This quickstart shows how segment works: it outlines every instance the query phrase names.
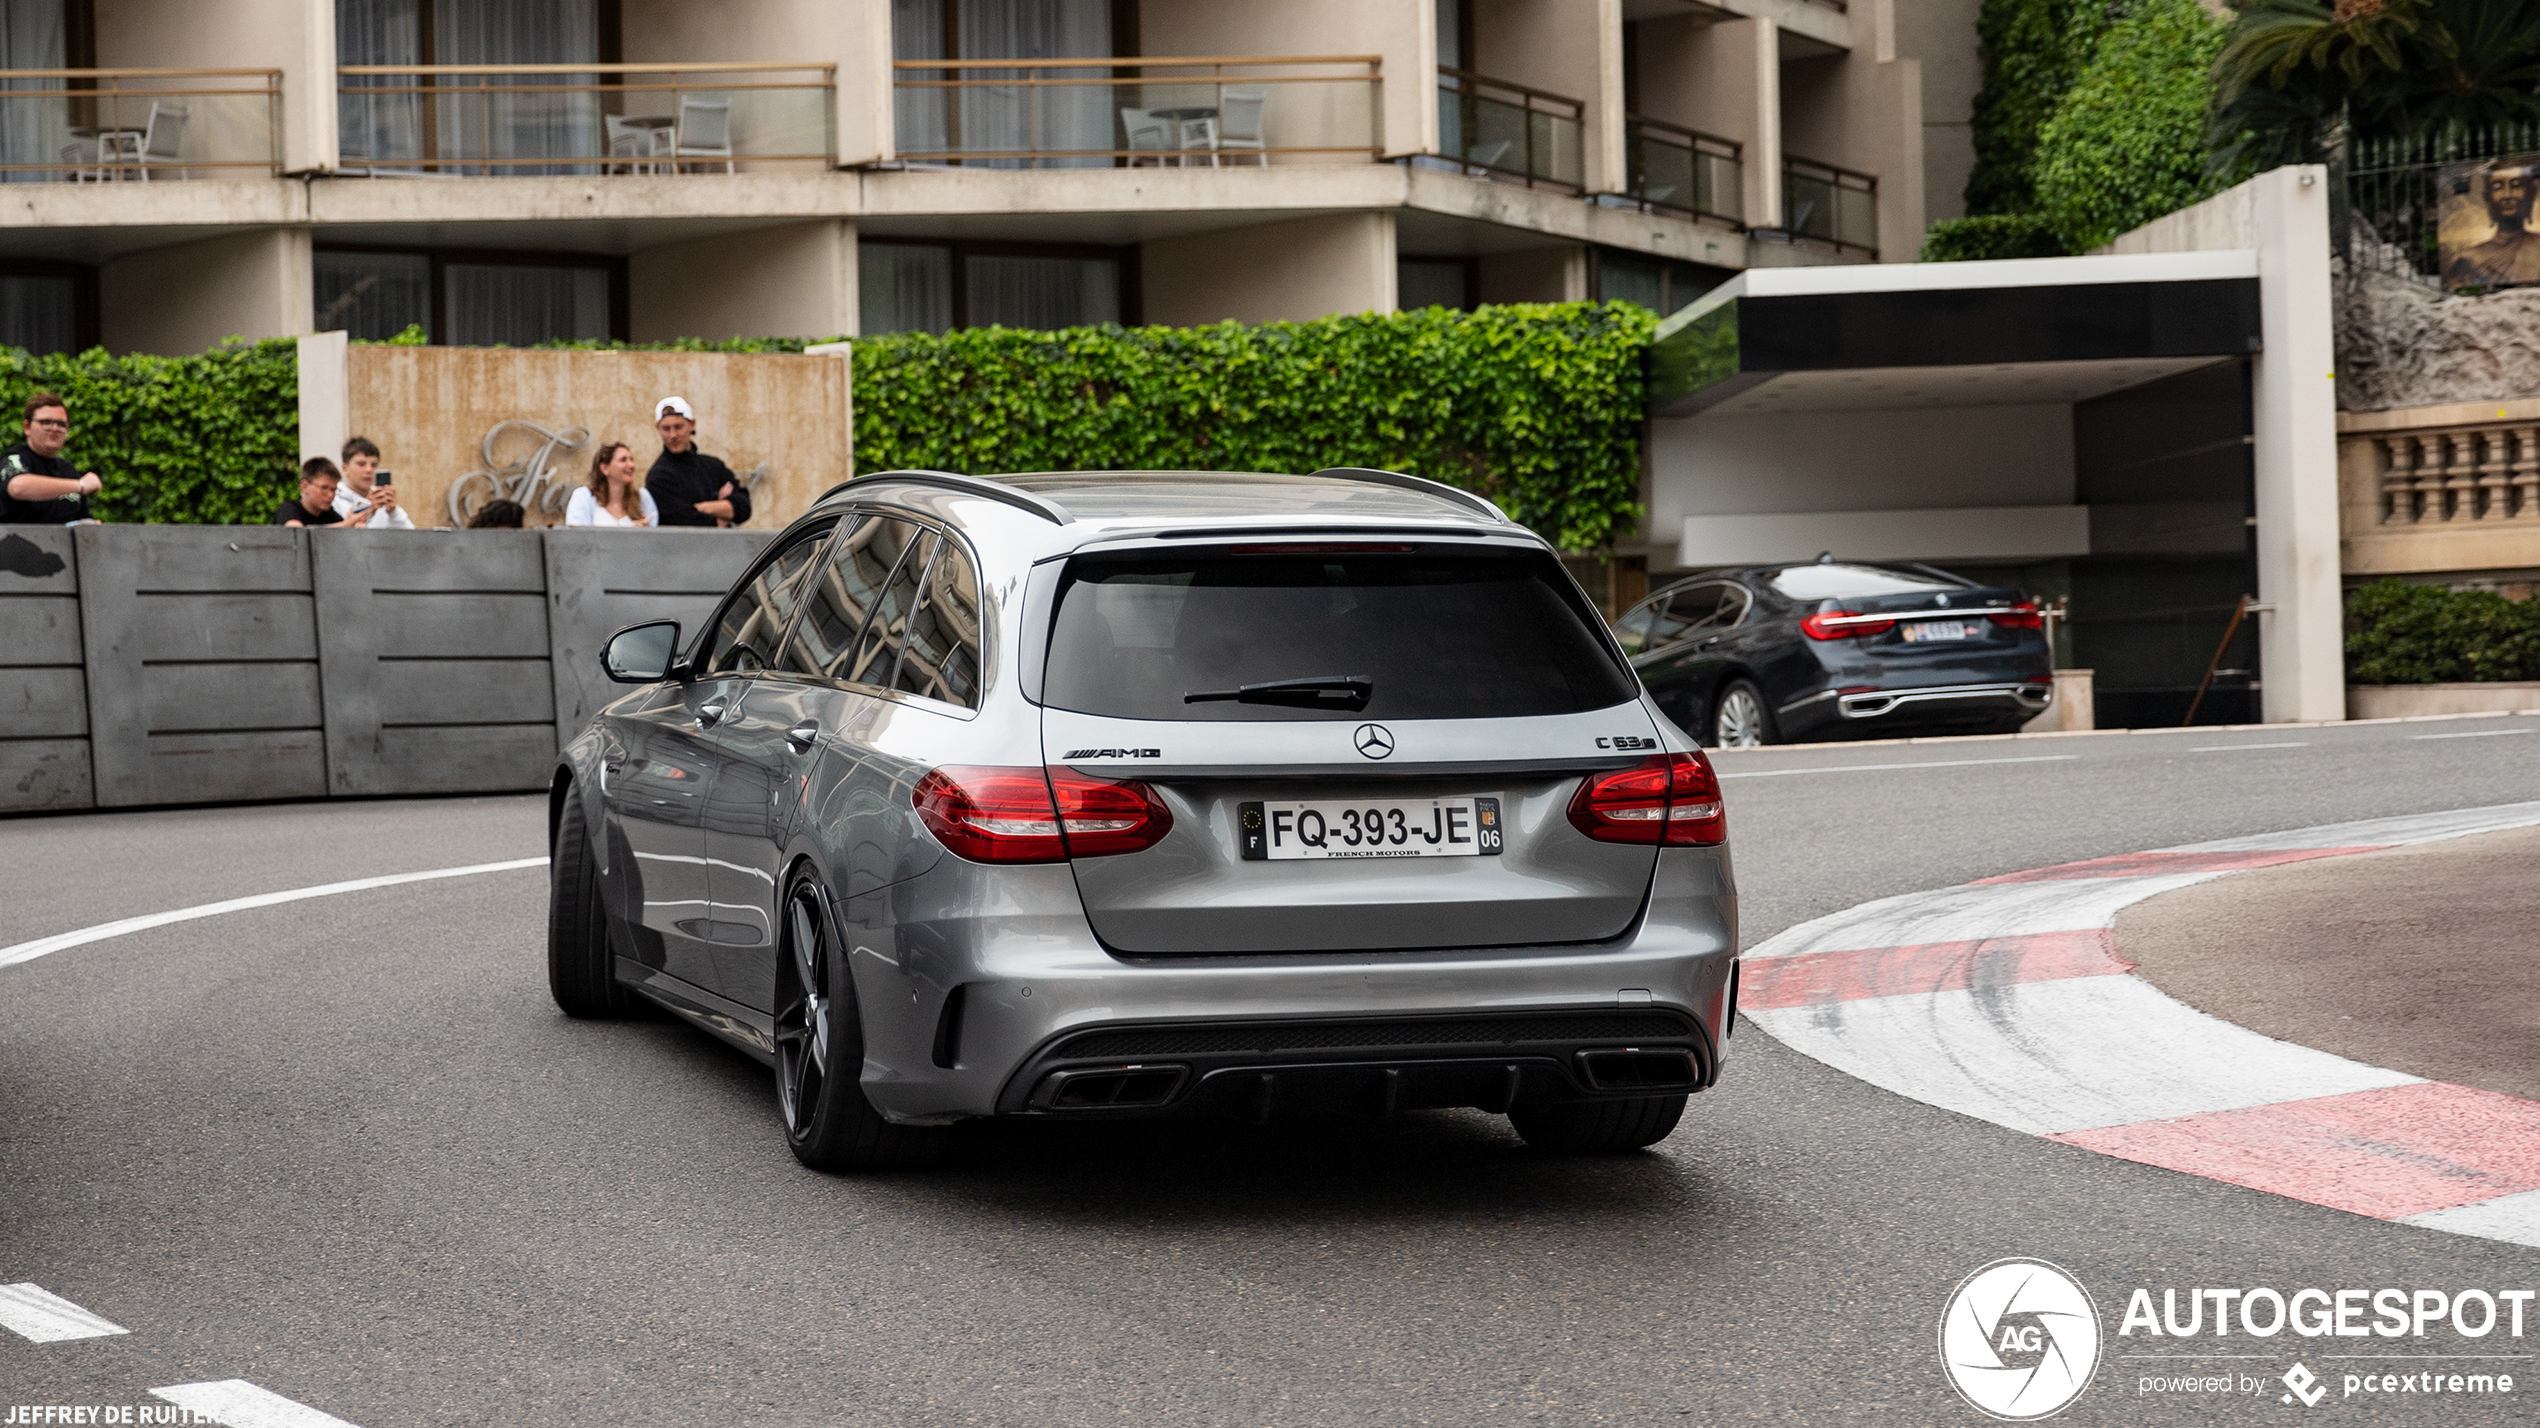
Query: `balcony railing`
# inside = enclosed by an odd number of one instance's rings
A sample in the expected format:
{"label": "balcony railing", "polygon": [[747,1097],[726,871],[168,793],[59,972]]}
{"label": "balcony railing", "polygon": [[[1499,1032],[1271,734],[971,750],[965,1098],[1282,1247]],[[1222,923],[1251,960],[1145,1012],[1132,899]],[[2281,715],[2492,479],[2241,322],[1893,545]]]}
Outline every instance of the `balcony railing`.
{"label": "balcony railing", "polygon": [[1370,160],[1382,156],[1379,58],[1374,56],[1294,56],[1286,57],[1072,57],[1063,59],[895,60],[895,152],[903,163],[992,168],[1197,167]]}
{"label": "balcony railing", "polygon": [[1583,133],[1584,102],[1460,69],[1441,67],[1438,74],[1441,155],[1471,172],[1515,178],[1534,186],[1539,184],[1579,192],[1584,190]]}
{"label": "balcony railing", "polygon": [[2478,526],[2490,528],[2509,523],[2540,530],[2540,425],[2525,423],[2419,429],[2367,437],[2381,449],[2379,488],[2370,495],[2381,528]]}
{"label": "balcony railing", "polygon": [[103,181],[226,178],[279,173],[281,73],[275,69],[0,69],[0,181]]}
{"label": "balcony railing", "polygon": [[1653,209],[1670,210],[1741,226],[1743,222],[1742,163],[1739,144],[1664,121],[1640,116],[1627,117],[1628,196]]}
{"label": "balcony railing", "polygon": [[1844,251],[1860,252],[1875,257],[1878,251],[1875,177],[1804,159],[1785,156],[1783,181],[1784,229],[1792,238],[1822,242]]}
{"label": "balcony railing", "polygon": [[447,65],[339,67],[339,160],[346,170],[381,176],[726,172],[778,164],[826,165],[834,158],[834,65],[768,63]]}

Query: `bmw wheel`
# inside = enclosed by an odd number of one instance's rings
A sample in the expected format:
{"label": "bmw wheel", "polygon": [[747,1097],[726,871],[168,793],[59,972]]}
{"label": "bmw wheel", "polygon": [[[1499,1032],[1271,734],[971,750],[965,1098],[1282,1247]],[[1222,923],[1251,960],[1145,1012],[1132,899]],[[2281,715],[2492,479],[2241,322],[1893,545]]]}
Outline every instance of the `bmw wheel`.
{"label": "bmw wheel", "polygon": [[1744,679],[1729,684],[1717,698],[1712,722],[1715,746],[1725,748],[1759,747],[1776,741],[1770,715],[1756,686]]}
{"label": "bmw wheel", "polygon": [[947,1143],[947,1128],[893,1125],[874,1109],[861,1090],[862,1040],[852,983],[819,884],[799,873],[789,886],[786,900],[775,1019],[775,1068],[780,1112],[791,1150],[804,1165],[830,1173],[918,1167],[939,1158]]}

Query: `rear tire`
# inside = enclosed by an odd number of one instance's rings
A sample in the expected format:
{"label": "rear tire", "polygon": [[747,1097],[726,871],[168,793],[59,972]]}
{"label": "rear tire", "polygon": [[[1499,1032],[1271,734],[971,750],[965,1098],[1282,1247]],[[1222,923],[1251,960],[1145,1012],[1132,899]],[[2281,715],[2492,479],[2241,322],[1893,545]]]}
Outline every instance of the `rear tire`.
{"label": "rear tire", "polygon": [[1723,748],[1757,747],[1778,742],[1777,734],[1768,708],[1757,686],[1740,678],[1725,686],[1715,700],[1711,720],[1714,745]]}
{"label": "rear tire", "polygon": [[568,786],[551,857],[551,890],[548,935],[548,962],[551,993],[560,1010],[577,1019],[623,1018],[641,1009],[638,995],[615,978],[597,863],[578,791]]}
{"label": "rear tire", "polygon": [[1512,1126],[1531,1148],[1551,1154],[1612,1154],[1641,1149],[1666,1138],[1678,1125],[1688,1097],[1681,1094],[1589,1101],[1548,1102],[1511,1107],[1508,1115]]}
{"label": "rear tire", "polygon": [[780,1114],[790,1148],[804,1166],[827,1173],[922,1168],[939,1160],[949,1145],[950,1128],[892,1125],[871,1104],[859,1086],[864,1057],[853,985],[817,883],[799,873],[787,888],[778,975],[775,1062]]}

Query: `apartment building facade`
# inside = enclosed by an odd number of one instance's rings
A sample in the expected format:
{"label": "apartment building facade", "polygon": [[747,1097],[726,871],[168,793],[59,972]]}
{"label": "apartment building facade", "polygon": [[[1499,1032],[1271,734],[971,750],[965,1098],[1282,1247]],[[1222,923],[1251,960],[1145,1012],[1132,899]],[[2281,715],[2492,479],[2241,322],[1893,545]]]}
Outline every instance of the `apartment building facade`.
{"label": "apartment building facade", "polygon": [[[1629,298],[1671,312],[1741,269],[1911,260],[1937,203],[1952,212],[1963,161],[1951,146],[1959,83],[1928,97],[1921,56],[1900,50],[1900,0],[0,0],[0,343],[40,349],[194,352],[227,338],[343,330],[382,339],[414,326],[436,343],[520,345],[551,338],[820,336],[1097,321],[1189,324],[1521,300]],[[1972,75],[1974,0],[1937,0],[1902,23],[1943,76]]]}

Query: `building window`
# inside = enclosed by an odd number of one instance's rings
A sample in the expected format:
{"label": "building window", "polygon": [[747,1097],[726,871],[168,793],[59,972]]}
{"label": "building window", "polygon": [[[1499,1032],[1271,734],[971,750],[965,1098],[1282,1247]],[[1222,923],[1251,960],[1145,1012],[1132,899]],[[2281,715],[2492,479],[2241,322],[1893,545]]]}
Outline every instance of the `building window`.
{"label": "building window", "polygon": [[[1109,85],[1021,85],[956,89],[902,88],[895,90],[896,148],[904,154],[997,153],[1010,155],[1038,150],[1108,150],[1114,148],[1112,90]],[[895,60],[1105,58],[1134,53],[1135,5],[1119,0],[892,0],[893,56]],[[931,80],[1101,79],[1107,71],[1090,67],[1060,71],[990,69],[905,71],[903,77]],[[1080,156],[1051,158],[963,158],[964,167],[1113,167],[1112,157]]]}
{"label": "building window", "polygon": [[[372,169],[511,175],[592,173],[595,166],[520,161],[601,153],[599,107],[569,87],[595,85],[601,76],[593,72],[502,77],[483,84],[410,75],[339,75],[339,150],[345,165]],[[619,54],[620,0],[335,0],[339,65],[405,66],[615,63]],[[371,90],[412,90],[449,89],[442,93],[366,93]]]}
{"label": "building window", "polygon": [[18,348],[38,356],[78,352],[96,344],[93,277],[84,270],[53,264],[19,264],[0,269],[0,348]]}
{"label": "building window", "polygon": [[1397,310],[1408,312],[1433,307],[1470,312],[1476,305],[1477,275],[1475,260],[1459,258],[1404,258],[1397,265]]}
{"label": "building window", "polygon": [[964,327],[1002,326],[1038,330],[1134,321],[1134,258],[1122,250],[1107,248],[980,244],[866,242],[859,245],[860,331],[867,336],[910,331],[937,333]]}
{"label": "building window", "polygon": [[553,341],[606,341],[626,334],[624,261],[604,256],[459,250],[418,251],[322,249],[315,254],[315,329],[347,331],[355,340],[383,341],[419,325],[433,343],[461,346],[530,346]]}
{"label": "building window", "polygon": [[1729,270],[1610,249],[1593,250],[1593,291],[1598,301],[1633,301],[1664,316],[1684,308],[1734,275]]}

